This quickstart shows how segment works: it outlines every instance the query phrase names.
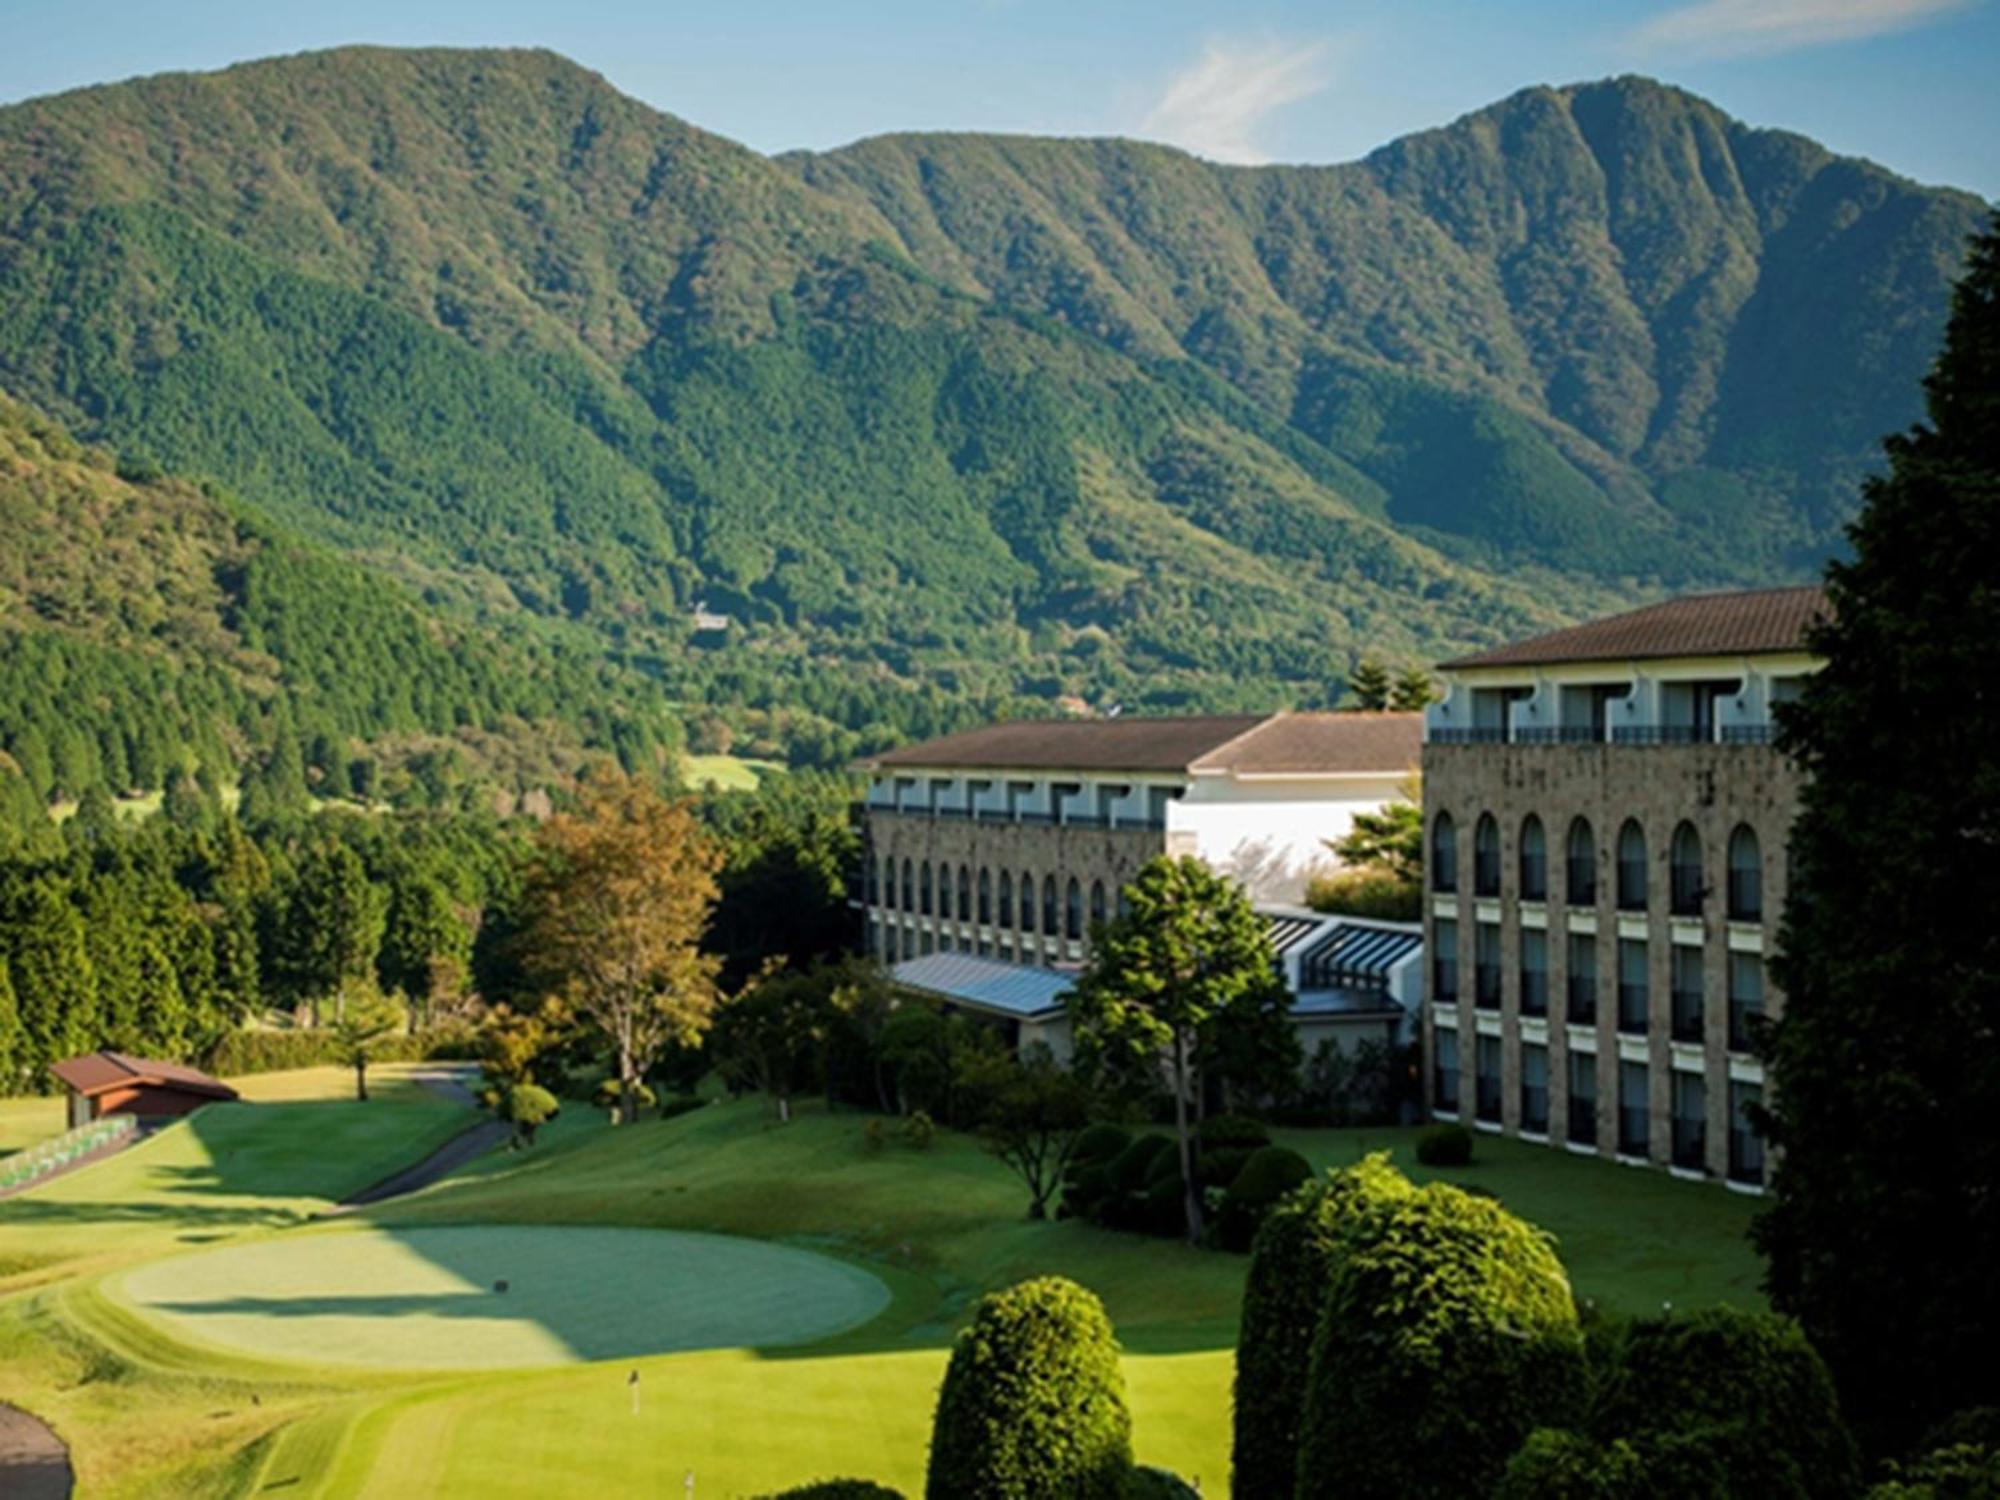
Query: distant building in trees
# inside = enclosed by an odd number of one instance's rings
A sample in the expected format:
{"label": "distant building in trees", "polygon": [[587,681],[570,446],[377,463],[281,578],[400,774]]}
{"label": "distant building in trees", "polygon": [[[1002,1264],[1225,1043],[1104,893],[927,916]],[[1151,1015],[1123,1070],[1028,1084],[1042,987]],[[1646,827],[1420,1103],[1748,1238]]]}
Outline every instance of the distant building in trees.
{"label": "distant building in trees", "polygon": [[1763,1095],[1764,1070],[1751,1045],[1760,1021],[1782,1004],[1764,974],[1786,898],[1786,839],[1798,806],[1799,774],[1772,744],[1772,712],[1820,665],[1803,644],[1825,601],[1814,586],[1685,597],[1442,664],[1446,695],[1427,711],[1423,766],[1426,855],[1425,933],[1431,960],[1424,1028],[1427,1092],[1433,1114],[1484,1128],[1760,1189],[1765,1175],[1764,1148],[1749,1119]]}

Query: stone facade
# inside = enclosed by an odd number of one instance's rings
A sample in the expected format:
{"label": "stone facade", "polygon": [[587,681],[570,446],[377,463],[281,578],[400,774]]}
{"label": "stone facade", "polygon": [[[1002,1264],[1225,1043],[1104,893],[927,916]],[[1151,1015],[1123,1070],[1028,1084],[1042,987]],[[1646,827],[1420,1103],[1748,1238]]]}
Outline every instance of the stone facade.
{"label": "stone facade", "polygon": [[[1746,999],[1754,977],[1765,1016],[1777,1013],[1783,1000],[1763,975],[1787,888],[1787,838],[1798,805],[1799,774],[1775,749],[1761,744],[1500,743],[1428,744],[1423,754],[1427,857],[1425,936],[1433,967],[1423,1026],[1427,1091],[1434,1113],[1608,1157],[1646,1160],[1751,1186],[1762,1181],[1762,1147],[1744,1129],[1743,1108],[1761,1097],[1763,1069],[1731,1026],[1732,972]],[[1620,910],[1620,833],[1630,819],[1643,830],[1647,897],[1641,910]],[[1755,918],[1731,919],[1747,886],[1731,891],[1732,839],[1740,856],[1750,848],[1738,829],[1754,832],[1760,871]],[[1644,943],[1644,1028],[1620,1025],[1621,954],[1639,955],[1632,943]],[[1567,870],[1572,824],[1587,819],[1595,899],[1572,905]],[[1530,815],[1540,820],[1545,852],[1545,898],[1523,899],[1522,839]],[[1572,937],[1580,960],[1595,954],[1595,1016],[1571,1021]],[[1675,839],[1684,823],[1699,837],[1700,881],[1674,891]],[[1622,1139],[1621,1082],[1637,1083],[1644,1068],[1644,1141]],[[1481,894],[1478,828],[1485,815],[1498,826],[1497,892]],[[1545,958],[1546,1015],[1536,1015],[1522,963],[1539,930]],[[1448,818],[1456,856],[1449,875],[1436,868],[1440,822]],[[1571,1114],[1573,1059],[1579,1082],[1594,1082],[1595,1103]],[[1497,993],[1480,994],[1481,926],[1490,970],[1497,957]],[[1497,1067],[1498,1097],[1480,1095],[1481,1055]],[[1537,1047],[1544,1065],[1540,1100],[1528,1071]],[[1698,974],[1700,1027],[1690,1025]],[[1684,995],[1676,1027],[1676,975]],[[1523,1118],[1540,1102],[1544,1120]]]}
{"label": "stone facade", "polygon": [[[1049,967],[1079,964],[1085,956],[1091,922],[1115,910],[1120,891],[1155,855],[1193,851],[1173,846],[1189,840],[1156,827],[1107,827],[973,818],[865,807],[864,901],[868,950],[888,962],[937,951],[954,951]],[[1057,930],[1048,932],[1043,905],[1052,881]],[[1024,877],[1032,893],[1032,921],[1023,921],[1020,897]],[[904,867],[909,869],[910,899],[904,900]],[[1003,876],[1012,886],[1004,900],[999,886]],[[932,886],[928,899],[923,892],[926,870]],[[967,898],[961,910],[960,873]]]}

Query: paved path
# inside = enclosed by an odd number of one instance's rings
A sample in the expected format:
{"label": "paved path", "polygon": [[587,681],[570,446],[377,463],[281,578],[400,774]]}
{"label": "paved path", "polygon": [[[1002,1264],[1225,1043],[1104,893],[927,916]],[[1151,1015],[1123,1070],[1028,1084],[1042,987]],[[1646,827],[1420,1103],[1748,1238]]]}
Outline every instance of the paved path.
{"label": "paved path", "polygon": [[43,1421],[16,1407],[0,1402],[0,1495],[9,1500],[68,1500],[74,1481],[65,1445]]}
{"label": "paved path", "polygon": [[[457,1135],[423,1159],[343,1200],[330,1213],[337,1214],[413,1192],[434,1183],[504,1141],[512,1131],[506,1123],[487,1119]],[[423,1086],[462,1103],[471,1104],[476,1099],[467,1082],[477,1076],[476,1070],[441,1067],[412,1074],[415,1080]]]}

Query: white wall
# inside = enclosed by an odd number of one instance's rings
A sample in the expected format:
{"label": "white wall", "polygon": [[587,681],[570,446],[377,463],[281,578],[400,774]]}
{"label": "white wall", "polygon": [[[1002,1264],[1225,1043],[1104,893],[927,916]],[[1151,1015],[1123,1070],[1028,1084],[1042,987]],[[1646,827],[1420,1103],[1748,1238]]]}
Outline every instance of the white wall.
{"label": "white wall", "polygon": [[1168,806],[1169,847],[1198,854],[1213,867],[1240,880],[1255,901],[1284,903],[1301,901],[1312,874],[1336,868],[1339,862],[1327,845],[1350,831],[1355,813],[1373,811],[1400,797],[1406,773],[1376,777],[1229,778],[1197,776],[1181,800]]}

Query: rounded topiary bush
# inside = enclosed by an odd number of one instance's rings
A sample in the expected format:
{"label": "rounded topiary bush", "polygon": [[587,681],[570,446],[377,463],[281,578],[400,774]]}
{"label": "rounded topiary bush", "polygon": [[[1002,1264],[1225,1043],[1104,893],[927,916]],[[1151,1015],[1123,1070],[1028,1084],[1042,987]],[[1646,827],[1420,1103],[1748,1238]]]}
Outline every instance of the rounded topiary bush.
{"label": "rounded topiary bush", "polygon": [[1371,1215],[1337,1260],[1315,1333],[1301,1426],[1297,1500],[1446,1500],[1488,1493],[1529,1432],[1575,1415],[1585,1388],[1583,1341],[1569,1283],[1546,1235],[1492,1203],[1435,1182]]}
{"label": "rounded topiary bush", "polygon": [[1141,1198],[1141,1207],[1135,1227],[1152,1234],[1171,1236],[1185,1233],[1187,1219],[1183,1178],[1180,1171],[1178,1145],[1170,1141],[1167,1149],[1155,1154],[1149,1166]]}
{"label": "rounded topiary bush", "polygon": [[1591,1428],[1602,1439],[1701,1435],[1726,1467],[1728,1491],[1791,1500],[1852,1495],[1860,1483],[1857,1449],[1841,1415],[1832,1381],[1823,1361],[1795,1323],[1777,1316],[1722,1307],[1689,1314],[1638,1320],[1623,1330],[1593,1409]]}
{"label": "rounded topiary bush", "polygon": [[1430,1126],[1419,1134],[1416,1144],[1416,1159],[1423,1165],[1435,1167],[1452,1167],[1469,1165],[1473,1159],[1474,1145],[1472,1133],[1463,1126],[1452,1122]]}
{"label": "rounded topiary bush", "polygon": [[1156,1160],[1164,1157],[1177,1164],[1175,1142],[1165,1135],[1154,1133],[1135,1138],[1106,1165],[1107,1189],[1098,1205],[1095,1219],[1109,1227],[1130,1228],[1141,1227],[1145,1216],[1145,1195]]}
{"label": "rounded topiary bush", "polygon": [[1130,1477],[1126,1494],[1127,1500],[1199,1500],[1200,1491],[1176,1474],[1156,1467],[1143,1466],[1134,1470]]}
{"label": "rounded topiary bush", "polygon": [[1631,1442],[1622,1439],[1600,1444],[1580,1434],[1546,1429],[1534,1432],[1508,1462],[1491,1500],[1715,1500],[1746,1493],[1729,1487],[1727,1463],[1713,1434],[1670,1435]]}
{"label": "rounded topiary bush", "polygon": [[1060,1218],[1095,1218],[1111,1188],[1110,1165],[1131,1143],[1130,1133],[1115,1125],[1100,1122],[1087,1127],[1078,1136],[1063,1174],[1063,1189],[1056,1214]]}
{"label": "rounded topiary bush", "polygon": [[763,1500],[905,1500],[900,1492],[868,1480],[845,1478],[834,1478],[810,1483],[768,1496]]}
{"label": "rounded topiary bush", "polygon": [[1255,1151],[1247,1147],[1203,1148],[1197,1162],[1197,1179],[1203,1187],[1227,1188],[1234,1181]]}
{"label": "rounded topiary bush", "polygon": [[1065,1278],[1044,1276],[984,1298],[955,1345],[938,1398],[926,1488],[929,1500],[1122,1500],[1131,1470],[1130,1422],[1115,1337],[1098,1298]]}
{"label": "rounded topiary bush", "polygon": [[1232,1492],[1246,1496],[1285,1496],[1291,1494],[1297,1469],[1299,1426],[1316,1324],[1337,1257],[1360,1223],[1384,1205],[1413,1194],[1416,1189],[1379,1153],[1349,1168],[1300,1187],[1273,1206],[1255,1236],[1243,1298],[1236,1358],[1232,1455]]}
{"label": "rounded topiary bush", "polygon": [[1240,1252],[1249,1249],[1259,1223],[1275,1203],[1313,1176],[1311,1164],[1298,1153],[1281,1146],[1265,1146],[1252,1154],[1226,1190],[1218,1227],[1218,1237],[1224,1248]]}

